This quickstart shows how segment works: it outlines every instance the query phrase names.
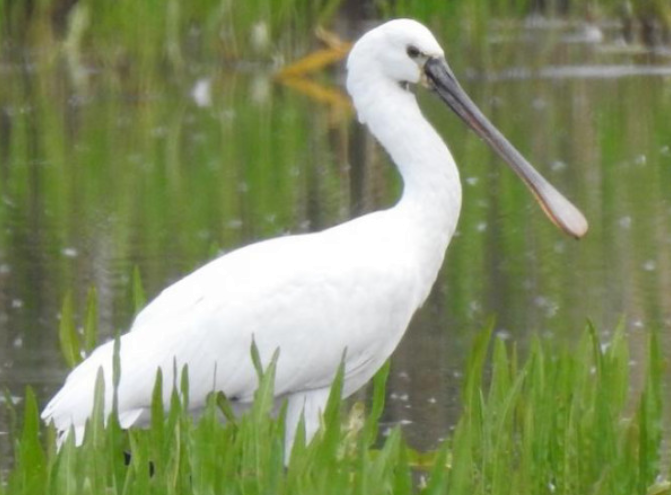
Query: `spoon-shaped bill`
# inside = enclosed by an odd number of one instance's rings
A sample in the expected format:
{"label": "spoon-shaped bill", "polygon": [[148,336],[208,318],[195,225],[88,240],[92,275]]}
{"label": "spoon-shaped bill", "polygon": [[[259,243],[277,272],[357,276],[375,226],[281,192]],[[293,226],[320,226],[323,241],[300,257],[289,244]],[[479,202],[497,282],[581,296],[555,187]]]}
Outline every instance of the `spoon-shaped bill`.
{"label": "spoon-shaped bill", "polygon": [[431,58],[426,61],[424,69],[430,86],[462,120],[481,137],[503,158],[530,189],[546,214],[552,222],[568,234],[576,238],[582,237],[588,231],[588,224],[583,214],[542,176],[533,167],[493,125],[482,113],[461,87],[444,59]]}

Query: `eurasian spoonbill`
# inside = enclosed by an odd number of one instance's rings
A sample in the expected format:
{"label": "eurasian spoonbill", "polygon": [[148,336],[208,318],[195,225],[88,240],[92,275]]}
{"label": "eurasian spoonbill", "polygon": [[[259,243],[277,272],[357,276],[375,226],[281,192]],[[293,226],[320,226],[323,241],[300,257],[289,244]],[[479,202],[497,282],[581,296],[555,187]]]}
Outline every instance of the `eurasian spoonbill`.
{"label": "eurasian spoonbill", "polygon": [[[187,364],[190,383],[190,407],[198,411],[211,391],[223,391],[234,403],[249,404],[257,386],[257,374],[249,357],[253,340],[265,365],[279,348],[275,386],[276,401],[288,400],[286,451],[291,447],[300,415],[304,413],[307,439],[315,434],[335,374],[346,349],[343,396],[349,396],[367,382],[396,348],[412,317],[429,295],[457,224],[462,197],[459,175],[453,158],[444,142],[423,116],[410,86],[419,84],[433,91],[507,162],[531,190],[551,220],[568,234],[579,238],[588,231],[585,217],[541,176],[477,109],[458,83],[437,41],[427,28],[413,20],[401,19],[388,22],[364,34],[353,47],[347,62],[347,87],[361,122],[367,125],[398,167],[404,183],[402,197],[393,208],[371,213],[318,233],[280,237],[248,245],[212,261],[164,290],[137,316],[129,332],[120,338],[121,377],[118,387],[118,414],[122,427],[147,424],[157,369],[163,372],[163,396],[167,407],[175,378],[174,372]],[[78,443],[82,440],[85,424],[92,411],[96,375],[101,368],[106,382],[105,411],[112,409],[113,341],[100,346],[69,375],[64,385],[42,412],[43,420],[54,423],[63,438],[72,427]]]}

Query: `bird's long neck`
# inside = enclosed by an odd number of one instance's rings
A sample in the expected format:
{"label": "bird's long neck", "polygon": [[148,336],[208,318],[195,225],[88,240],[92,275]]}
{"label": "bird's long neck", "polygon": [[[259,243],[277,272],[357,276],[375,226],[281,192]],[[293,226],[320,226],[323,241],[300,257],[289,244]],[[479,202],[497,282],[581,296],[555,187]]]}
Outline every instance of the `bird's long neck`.
{"label": "bird's long neck", "polygon": [[455,230],[461,207],[461,187],[458,171],[453,158],[444,142],[421,113],[414,94],[387,80],[363,81],[361,85],[354,83],[350,87],[361,121],[366,123],[371,131],[390,155],[402,175],[404,186],[402,198],[393,210],[397,213],[404,227],[411,230],[408,235],[414,237],[418,245],[431,286],[443,260],[444,253]]}

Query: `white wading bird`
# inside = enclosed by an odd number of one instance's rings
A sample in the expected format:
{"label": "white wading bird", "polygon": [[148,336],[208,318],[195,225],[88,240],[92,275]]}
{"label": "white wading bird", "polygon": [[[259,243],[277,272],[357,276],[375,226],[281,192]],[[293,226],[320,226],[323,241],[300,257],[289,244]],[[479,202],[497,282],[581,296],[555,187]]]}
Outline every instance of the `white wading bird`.
{"label": "white wading bird", "polygon": [[[166,289],[138,315],[129,332],[120,338],[120,382],[118,388],[118,414],[122,427],[148,424],[153,385],[159,367],[164,375],[163,399],[168,406],[175,372],[188,364],[191,409],[201,409],[208,394],[216,389],[240,405],[252,402],[258,379],[249,354],[253,340],[265,366],[279,348],[275,387],[276,401],[287,400],[287,452],[291,447],[300,415],[304,413],[307,439],[316,433],[332,381],[346,349],[343,396],[348,396],[365,384],[394,351],[416,310],[424,303],[433,285],[459,217],[462,196],[458,169],[446,145],[422,114],[409,85],[420,84],[432,90],[512,167],[533,193],[551,220],[568,234],[580,238],[588,229],[584,216],[536,172],[480,112],[459,85],[444,58],[443,50],[428,29],[417,22],[403,19],[388,22],[363,35],[349,54],[347,86],[359,116],[387,151],[402,174],[404,185],[402,198],[393,208],[371,213],[319,233],[281,237],[249,245],[218,258]],[[54,424],[64,438],[72,427],[79,443],[92,410],[96,375],[102,368],[106,384],[105,411],[112,410],[113,341],[101,346],[68,375],[66,383],[46,407],[41,417]]]}

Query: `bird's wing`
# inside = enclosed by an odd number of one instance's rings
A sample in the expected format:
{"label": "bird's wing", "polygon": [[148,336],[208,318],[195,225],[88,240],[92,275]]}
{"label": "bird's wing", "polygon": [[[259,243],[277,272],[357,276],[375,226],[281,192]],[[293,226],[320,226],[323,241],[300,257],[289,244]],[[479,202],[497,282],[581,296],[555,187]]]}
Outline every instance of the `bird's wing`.
{"label": "bird's wing", "polygon": [[[352,242],[352,234],[342,235],[336,228],[322,233],[279,238],[251,245],[228,254],[206,265],[165,290],[138,315],[129,333],[121,338],[121,380],[118,391],[119,412],[131,420],[149,406],[157,369],[161,368],[164,378],[164,397],[166,402],[177,376],[172,372],[188,365],[191,400],[197,408],[211,390],[223,390],[229,397],[249,402],[257,385],[257,376],[250,358],[251,345],[253,340],[265,365],[276,348],[280,350],[276,381],[276,396],[328,386],[347,348],[346,378],[366,371],[356,383],[367,380],[370,366],[378,366],[391,353],[413,312],[410,276],[411,270],[396,259],[397,269],[389,270],[391,246],[385,245],[387,255],[371,242]],[[108,343],[97,350],[69,376],[63,388],[46,408],[43,417],[56,421],[57,427],[82,424],[90,412],[96,372],[102,367],[107,383],[111,383],[113,345]],[[111,410],[112,395],[109,389],[105,401]],[[363,228],[360,235],[371,235]],[[385,328],[389,330],[389,338],[385,339]]]}

